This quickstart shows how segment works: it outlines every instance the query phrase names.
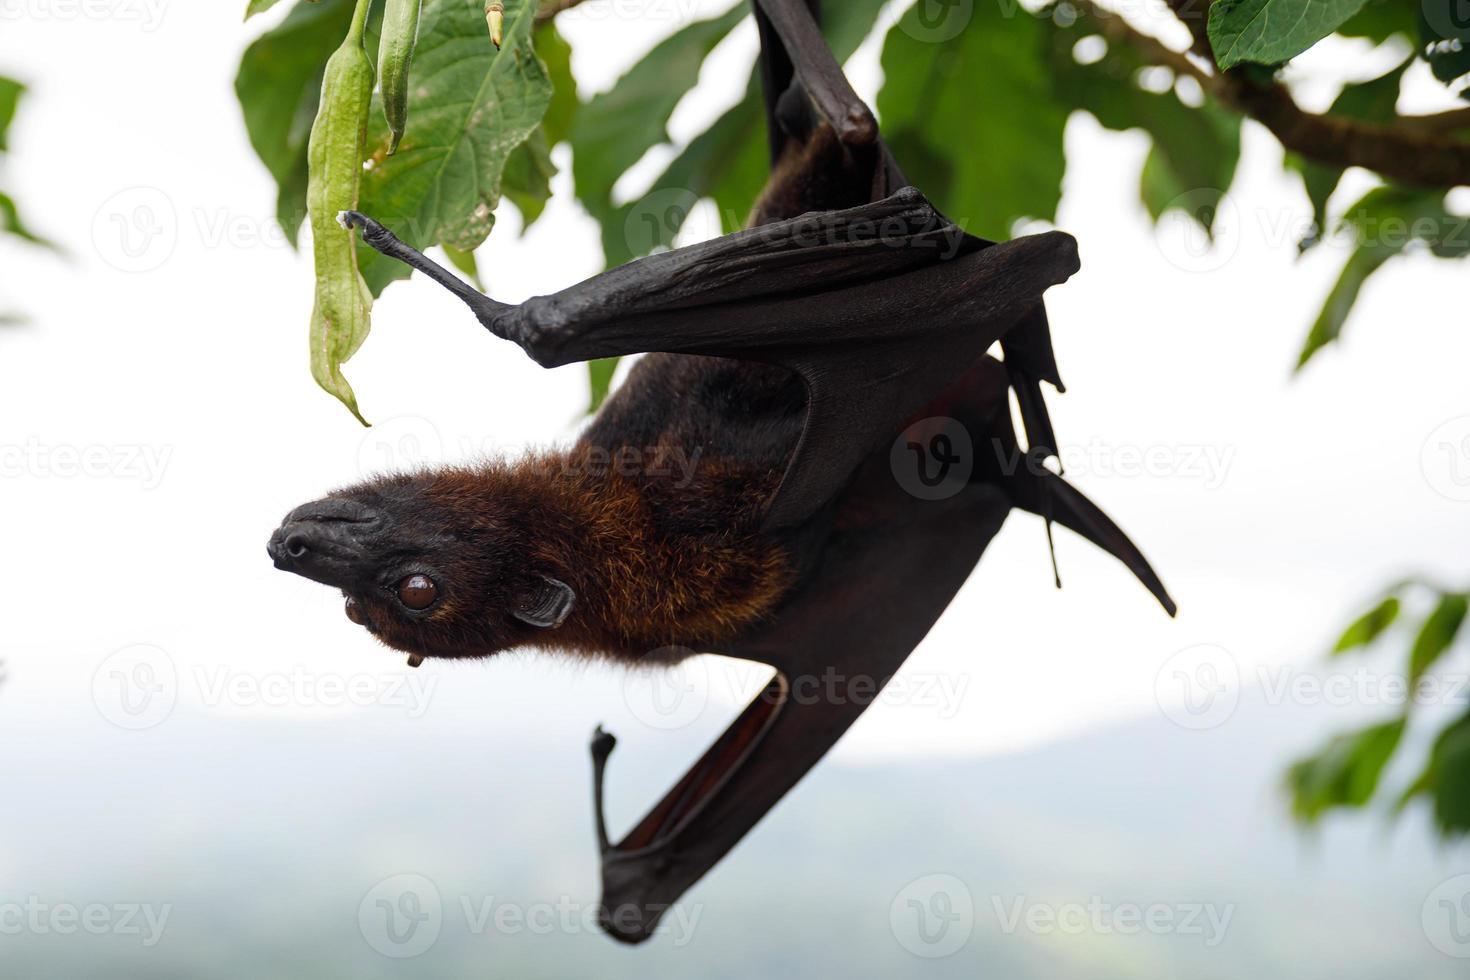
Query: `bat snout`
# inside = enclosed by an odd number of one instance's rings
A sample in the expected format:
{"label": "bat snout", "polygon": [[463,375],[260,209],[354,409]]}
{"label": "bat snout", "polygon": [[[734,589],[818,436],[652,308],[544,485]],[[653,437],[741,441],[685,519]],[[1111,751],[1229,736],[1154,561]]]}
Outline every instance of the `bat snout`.
{"label": "bat snout", "polygon": [[267,553],[277,568],[321,583],[346,589],[352,587],[371,574],[371,543],[383,523],[381,515],[371,508],[354,501],[338,498],[329,498],[298,507],[290,513],[271,536],[267,545]]}

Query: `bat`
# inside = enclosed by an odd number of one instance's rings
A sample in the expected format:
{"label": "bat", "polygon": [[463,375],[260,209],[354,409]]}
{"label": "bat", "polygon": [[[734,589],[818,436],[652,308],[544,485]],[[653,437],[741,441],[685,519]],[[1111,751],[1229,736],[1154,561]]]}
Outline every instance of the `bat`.
{"label": "bat", "polygon": [[[267,545],[276,566],[344,591],[347,616],[417,665],[425,658],[481,657],[527,645],[626,663],[673,662],[697,652],[743,658],[776,668],[767,686],[629,834],[614,843],[603,819],[603,779],[615,739],[599,729],[592,742],[597,837],[602,857],[601,926],[616,939],[634,944],[650,937],[665,909],[714,866],[827,752],[886,685],[945,609],[1013,508],[1069,528],[1121,560],[1173,616],[1175,605],[1138,549],[1103,512],[1043,463],[1058,454],[1040,383],[1062,390],[1042,297],[1079,268],[1074,239],[1057,231],[996,243],[967,234],[910,185],[823,39],[812,0],[755,0],[772,172],[745,231],[631,262],[551,295],[510,306],[485,296],[363,214],[342,214],[369,246],[418,270],[458,295],[492,335],[511,341],[544,366],[644,353],[574,446],[513,461],[379,477],[291,511]],[[794,697],[818,678],[847,682],[817,687],[863,695]],[[1010,415],[1013,390],[1027,443],[1023,451]]]}

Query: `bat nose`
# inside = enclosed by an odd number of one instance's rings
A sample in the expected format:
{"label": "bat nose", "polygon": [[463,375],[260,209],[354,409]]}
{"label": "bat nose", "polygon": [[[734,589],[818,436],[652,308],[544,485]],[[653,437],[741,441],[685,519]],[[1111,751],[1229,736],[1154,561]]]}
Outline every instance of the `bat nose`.
{"label": "bat nose", "polygon": [[267,552],[277,568],[326,584],[344,587],[351,585],[370,563],[368,545],[373,534],[383,522],[380,514],[371,508],[351,500],[329,498],[304,505],[293,510],[271,536],[267,545]]}

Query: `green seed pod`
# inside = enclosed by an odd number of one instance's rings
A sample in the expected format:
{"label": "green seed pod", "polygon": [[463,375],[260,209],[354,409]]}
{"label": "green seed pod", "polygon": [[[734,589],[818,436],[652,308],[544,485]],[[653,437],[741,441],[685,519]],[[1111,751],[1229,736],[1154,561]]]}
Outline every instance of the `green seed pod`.
{"label": "green seed pod", "polygon": [[312,230],[317,289],[311,324],[311,362],[313,375],[320,386],[343,402],[363,424],[353,391],[341,371],[341,365],[357,351],[369,332],[372,296],[358,270],[355,237],[337,222],[338,213],[357,208],[374,78],[373,68],[362,43],[364,27],[372,0],[357,0],[351,27],[342,45],[329,59],[323,79],[321,101],[308,144],[308,212]]}
{"label": "green seed pod", "polygon": [[417,37],[421,6],[421,0],[386,0],[384,12],[378,61],[383,107],[392,135],[389,153],[395,153],[404,133],[408,111],[409,71]]}

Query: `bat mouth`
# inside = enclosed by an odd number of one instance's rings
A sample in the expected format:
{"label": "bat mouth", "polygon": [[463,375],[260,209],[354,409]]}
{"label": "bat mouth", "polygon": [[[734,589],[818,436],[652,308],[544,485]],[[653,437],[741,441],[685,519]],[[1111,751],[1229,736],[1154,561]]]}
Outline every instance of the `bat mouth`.
{"label": "bat mouth", "polygon": [[[674,900],[734,844],[715,810],[723,810],[732,793],[738,798],[743,784],[759,778],[746,764],[778,718],[789,697],[790,687],[787,677],[778,671],[765,688],[620,843],[609,843],[602,804],[605,764],[617,740],[600,729],[593,741],[594,781],[598,831],[603,857],[603,898],[600,914],[601,927],[612,937],[626,943],[639,943],[649,938]],[[748,828],[742,826],[734,832],[737,840]]]}

